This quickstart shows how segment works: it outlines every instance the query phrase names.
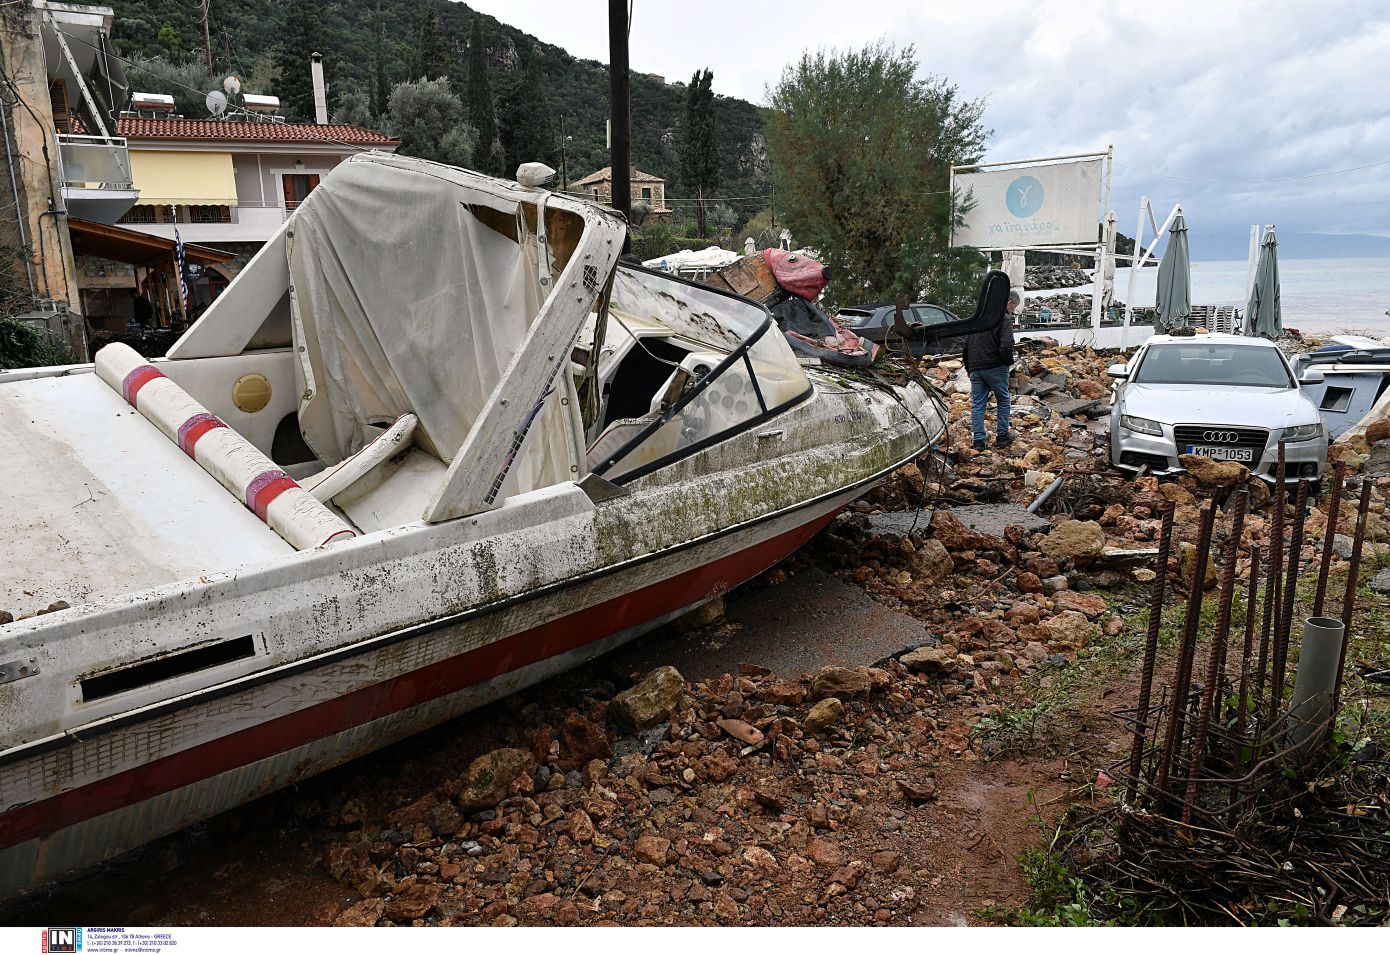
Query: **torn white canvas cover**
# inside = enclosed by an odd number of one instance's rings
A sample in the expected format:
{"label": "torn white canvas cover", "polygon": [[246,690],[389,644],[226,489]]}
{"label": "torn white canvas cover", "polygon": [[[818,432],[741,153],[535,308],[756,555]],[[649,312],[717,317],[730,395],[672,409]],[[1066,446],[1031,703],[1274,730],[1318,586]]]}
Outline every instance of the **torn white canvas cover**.
{"label": "torn white canvas cover", "polygon": [[[419,417],[416,445],[450,463],[527,335],[553,278],[539,267],[536,236],[524,210],[543,195],[428,162],[378,155],[360,155],[336,168],[297,210],[286,232],[295,345],[300,351],[300,428],[307,443],[321,460],[331,465],[359,451],[388,423],[409,412]],[[508,477],[507,494],[571,479],[575,455],[568,422],[559,403],[568,383],[558,380]]]}

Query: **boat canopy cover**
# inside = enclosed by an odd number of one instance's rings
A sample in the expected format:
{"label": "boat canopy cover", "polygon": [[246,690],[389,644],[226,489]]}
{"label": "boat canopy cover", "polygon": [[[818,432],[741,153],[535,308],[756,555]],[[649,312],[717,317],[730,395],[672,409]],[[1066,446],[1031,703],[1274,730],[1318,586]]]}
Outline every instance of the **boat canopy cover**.
{"label": "boat canopy cover", "polygon": [[[539,241],[537,209],[548,195],[435,164],[379,154],[364,154],[338,166],[299,208],[286,227],[294,343],[299,352],[300,426],[305,440],[322,461],[333,465],[362,449],[384,425],[410,412],[419,418],[416,443],[448,464],[453,460],[525,341],[566,257],[586,225],[581,215],[550,206],[541,217],[550,242]],[[570,480],[575,453],[561,399],[565,389],[560,381],[545,396],[507,481],[508,494]]]}

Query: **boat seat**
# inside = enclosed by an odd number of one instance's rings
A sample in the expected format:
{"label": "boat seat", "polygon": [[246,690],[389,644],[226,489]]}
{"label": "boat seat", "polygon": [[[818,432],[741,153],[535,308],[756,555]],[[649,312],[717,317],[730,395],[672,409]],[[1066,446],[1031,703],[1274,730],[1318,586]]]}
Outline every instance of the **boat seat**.
{"label": "boat seat", "polygon": [[372,441],[352,456],[301,481],[301,486],[320,502],[329,502],[383,463],[411,447],[418,422],[417,415],[406,413]]}

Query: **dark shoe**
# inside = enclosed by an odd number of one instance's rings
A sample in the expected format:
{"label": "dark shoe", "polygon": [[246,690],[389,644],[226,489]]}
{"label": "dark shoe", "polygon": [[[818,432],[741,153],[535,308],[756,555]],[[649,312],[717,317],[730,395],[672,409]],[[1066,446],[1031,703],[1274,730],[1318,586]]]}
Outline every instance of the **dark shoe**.
{"label": "dark shoe", "polygon": [[977,440],[974,440],[972,446],[975,451],[984,451],[988,449],[986,443],[982,438]]}
{"label": "dark shoe", "polygon": [[1009,446],[1015,441],[1011,433],[996,435],[995,444],[995,448],[1004,448]]}

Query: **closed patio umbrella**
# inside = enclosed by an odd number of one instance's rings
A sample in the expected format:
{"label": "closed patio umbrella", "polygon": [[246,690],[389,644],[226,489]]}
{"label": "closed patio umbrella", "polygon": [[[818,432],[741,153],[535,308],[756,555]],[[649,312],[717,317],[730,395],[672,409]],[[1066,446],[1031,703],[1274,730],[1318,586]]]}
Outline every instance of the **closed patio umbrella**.
{"label": "closed patio umbrella", "polygon": [[1245,335],[1277,338],[1282,333],[1282,323],[1277,255],[1277,240],[1272,226],[1264,234],[1257,263],[1255,277],[1246,307],[1245,322]]}
{"label": "closed patio umbrella", "polygon": [[1157,276],[1156,309],[1154,323],[1155,334],[1163,334],[1177,327],[1187,327],[1191,313],[1190,259],[1187,230],[1183,214],[1179,211],[1174,217],[1170,230],[1167,247],[1162,257]]}

